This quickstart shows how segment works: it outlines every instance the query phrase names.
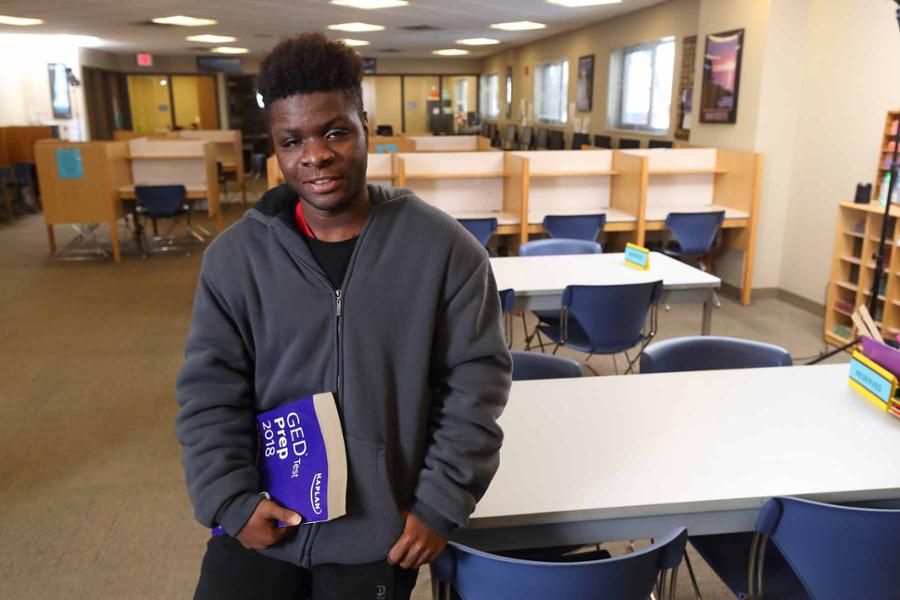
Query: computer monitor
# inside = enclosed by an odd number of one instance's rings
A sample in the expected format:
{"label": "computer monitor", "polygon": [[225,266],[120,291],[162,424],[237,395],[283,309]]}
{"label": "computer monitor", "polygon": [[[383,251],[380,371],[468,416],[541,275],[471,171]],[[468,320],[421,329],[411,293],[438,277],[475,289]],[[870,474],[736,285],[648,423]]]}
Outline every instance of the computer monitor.
{"label": "computer monitor", "polygon": [[393,136],[393,130],[392,125],[376,125],[376,136]]}
{"label": "computer monitor", "polygon": [[618,149],[633,149],[640,148],[640,139],[619,138],[618,143]]}
{"label": "computer monitor", "polygon": [[587,145],[590,143],[588,134],[582,133],[574,133],[573,135],[571,148],[574,150],[579,150],[583,145]]}
{"label": "computer monitor", "polygon": [[594,135],[594,146],[599,148],[603,148],[612,149],[612,141],[610,136],[606,135]]}
{"label": "computer monitor", "polygon": [[648,148],[673,148],[673,142],[669,140],[656,140],[652,139],[648,141]]}
{"label": "computer monitor", "polygon": [[539,150],[546,150],[548,145],[548,131],[543,128],[539,128],[537,132],[536,140],[535,144],[535,148]]}
{"label": "computer monitor", "polygon": [[562,131],[555,130],[551,130],[549,134],[548,149],[553,150],[563,150],[565,147],[564,139],[564,135]]}
{"label": "computer monitor", "polygon": [[533,131],[531,126],[524,126],[522,132],[520,140],[520,149],[525,150],[530,150],[532,143]]}

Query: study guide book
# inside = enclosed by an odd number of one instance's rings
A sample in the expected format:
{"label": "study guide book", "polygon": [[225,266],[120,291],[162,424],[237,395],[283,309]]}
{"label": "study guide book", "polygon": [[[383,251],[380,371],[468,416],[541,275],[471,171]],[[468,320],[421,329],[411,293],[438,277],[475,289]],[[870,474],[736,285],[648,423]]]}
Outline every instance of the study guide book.
{"label": "study guide book", "polygon": [[[347,465],[343,435],[333,395],[329,393],[320,393],[290,402],[256,416],[258,439],[257,468],[259,475],[260,494],[302,515],[302,524],[333,520],[346,514]],[[215,527],[213,535],[225,534],[221,527]]]}

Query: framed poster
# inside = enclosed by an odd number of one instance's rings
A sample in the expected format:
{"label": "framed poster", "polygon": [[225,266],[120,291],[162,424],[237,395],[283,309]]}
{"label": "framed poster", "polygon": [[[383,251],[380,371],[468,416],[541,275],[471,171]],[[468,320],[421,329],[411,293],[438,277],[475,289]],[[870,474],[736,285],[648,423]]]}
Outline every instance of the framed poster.
{"label": "framed poster", "polygon": [[580,112],[590,112],[592,109],[592,100],[594,69],[594,55],[580,57],[578,60],[578,74],[576,96],[576,110]]}
{"label": "framed poster", "polygon": [[71,102],[69,92],[68,72],[65,64],[61,63],[49,63],[48,68],[53,118],[66,119],[71,118]]}
{"label": "framed poster", "polygon": [[744,33],[744,28],[710,35],[706,36],[703,71],[702,92],[700,107],[700,123],[736,123]]}

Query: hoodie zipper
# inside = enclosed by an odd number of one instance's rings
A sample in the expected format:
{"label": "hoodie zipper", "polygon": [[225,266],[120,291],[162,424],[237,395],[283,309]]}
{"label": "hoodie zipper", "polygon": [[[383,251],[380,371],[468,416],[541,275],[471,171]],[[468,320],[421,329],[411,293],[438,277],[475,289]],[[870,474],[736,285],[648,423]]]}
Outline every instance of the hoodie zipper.
{"label": "hoodie zipper", "polygon": [[341,393],[342,367],[343,362],[342,357],[342,303],[343,291],[339,287],[335,291],[336,309],[335,307],[336,321],[336,339],[337,363],[336,370],[337,374],[336,379],[336,391],[340,399]]}

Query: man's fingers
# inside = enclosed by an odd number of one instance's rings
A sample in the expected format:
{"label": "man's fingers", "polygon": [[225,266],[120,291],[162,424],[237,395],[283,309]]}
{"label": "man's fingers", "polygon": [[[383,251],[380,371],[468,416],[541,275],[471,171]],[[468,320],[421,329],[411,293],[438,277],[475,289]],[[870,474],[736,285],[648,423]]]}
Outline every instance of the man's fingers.
{"label": "man's fingers", "polygon": [[292,526],[299,525],[302,519],[298,513],[282,507],[278,507],[280,508],[280,513],[277,518],[282,522]]}
{"label": "man's fingers", "polygon": [[392,565],[397,565],[405,558],[411,544],[411,539],[404,535],[403,534],[395,543],[389,552],[387,559],[388,563]]}
{"label": "man's fingers", "polygon": [[274,501],[263,499],[260,504],[260,514],[265,518],[271,520],[275,520],[292,525],[299,525],[302,519],[300,515],[293,511],[283,507]]}

